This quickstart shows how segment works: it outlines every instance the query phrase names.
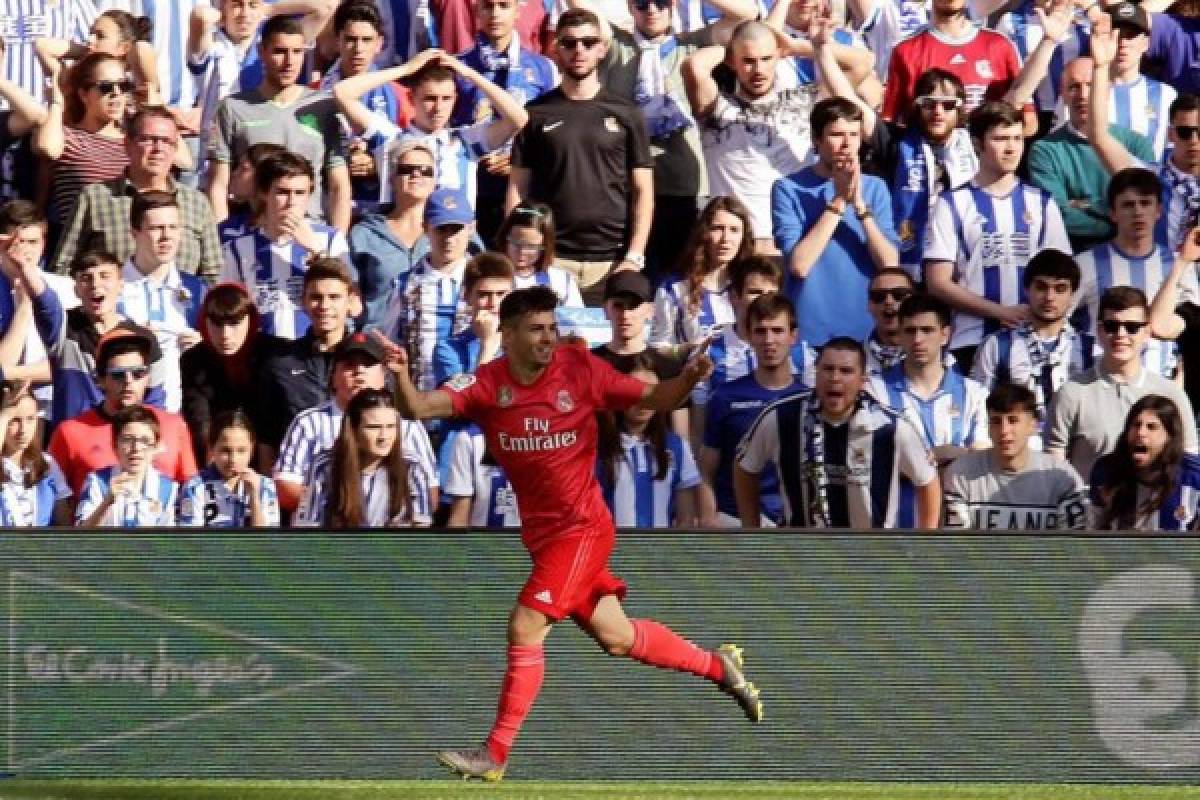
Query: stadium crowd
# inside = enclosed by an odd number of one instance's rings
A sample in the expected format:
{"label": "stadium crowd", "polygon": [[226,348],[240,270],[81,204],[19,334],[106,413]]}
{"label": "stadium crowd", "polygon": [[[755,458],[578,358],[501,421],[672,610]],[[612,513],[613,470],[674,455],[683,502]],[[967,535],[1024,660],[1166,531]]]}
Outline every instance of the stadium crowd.
{"label": "stadium crowd", "polygon": [[618,526],[1189,530],[1200,524],[1200,469],[1194,408],[1200,392],[1200,3],[1121,0],[614,0],[0,0],[0,356],[3,526],[519,526],[518,501],[478,427],[458,420],[415,422],[395,388],[401,370],[420,391],[471,386],[474,369],[501,356],[517,309],[553,308],[560,332],[616,370],[652,383],[675,378],[702,351],[716,364],[679,409],[599,415],[596,472]]}

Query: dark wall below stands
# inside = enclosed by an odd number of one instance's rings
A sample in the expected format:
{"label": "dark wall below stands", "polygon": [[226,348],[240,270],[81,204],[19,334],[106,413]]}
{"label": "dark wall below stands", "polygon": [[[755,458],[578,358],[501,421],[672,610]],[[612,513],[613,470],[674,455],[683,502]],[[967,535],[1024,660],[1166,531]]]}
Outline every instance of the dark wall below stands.
{"label": "dark wall below stands", "polygon": [[[545,686],[513,754],[512,777],[566,779],[817,779],[1197,782],[1200,778],[1200,625],[1195,588],[1200,542],[1185,539],[669,533],[621,533],[613,568],[630,583],[629,613],[659,619],[706,647],[730,640],[746,646],[748,672],[764,691],[766,721],[752,728],[731,701],[698,679],[607,657],[569,623],[551,634]],[[8,771],[29,776],[441,777],[431,755],[437,748],[478,744],[491,724],[504,663],[504,621],[529,562],[514,534],[110,534],[13,532],[0,535],[0,616],[6,679],[4,749]]]}

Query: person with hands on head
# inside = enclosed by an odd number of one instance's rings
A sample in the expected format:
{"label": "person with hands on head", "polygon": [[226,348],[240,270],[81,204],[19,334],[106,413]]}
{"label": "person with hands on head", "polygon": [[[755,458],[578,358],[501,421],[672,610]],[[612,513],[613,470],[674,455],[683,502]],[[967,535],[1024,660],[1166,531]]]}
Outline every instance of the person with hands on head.
{"label": "person with hands on head", "polygon": [[490,450],[515,489],[522,523],[522,540],[532,557],[533,567],[509,621],[508,669],[493,730],[482,747],[439,752],[440,762],[460,775],[497,780],[503,775],[514,740],[537,695],[544,673],[544,642],[554,622],[570,617],[613,656],[626,656],[650,665],[684,671],[707,679],[732,696],[752,723],[763,718],[758,689],[744,678],[741,649],[728,644],[715,651],[703,650],[656,621],[627,619],[620,601],[627,587],[607,569],[616,532],[595,475],[598,410],[624,410],[636,405],[663,412],[673,410],[712,369],[712,361],[702,353],[686,365],[679,377],[652,385],[619,373],[579,345],[559,343],[555,314],[557,295],[547,287],[533,287],[508,294],[500,309],[504,356],[433,391],[420,393],[407,375],[407,354],[398,346],[391,347],[401,408],[415,418],[457,415],[474,421],[483,429]]}
{"label": "person with hands on head", "polygon": [[771,210],[775,240],[784,256],[787,277],[784,290],[796,307],[802,339],[817,348],[836,336],[850,336],[862,341],[872,329],[872,319],[864,306],[845,303],[845,297],[865,297],[872,272],[899,263],[890,197],[882,179],[863,174],[859,156],[865,120],[874,119],[860,104],[837,96],[820,101],[812,110],[811,123],[817,157],[816,163],[776,182],[771,191]]}
{"label": "person with hands on head", "polygon": [[[22,84],[0,74],[0,101],[5,106],[0,112],[0,201],[38,197],[39,165],[33,150],[33,133],[48,119],[51,90],[40,86],[32,93],[23,88]],[[0,39],[0,61],[4,60],[6,55],[4,42]],[[43,90],[46,97],[43,103]]]}
{"label": "person with hands on head", "polygon": [[[479,159],[503,146],[523,127],[528,117],[521,104],[504,89],[483,77],[479,72],[441,50],[431,49],[422,52],[404,64],[347,78],[334,85],[333,95],[352,127],[368,144],[369,149],[376,157],[381,189],[390,189],[386,155],[392,142],[406,138],[425,140],[437,155],[436,178],[438,188],[455,190],[468,196],[473,209],[476,186],[476,170]],[[366,106],[361,97],[369,91],[396,80],[403,80],[411,84],[414,106],[413,122],[407,129]],[[450,123],[457,97],[457,79],[468,81],[482,92],[495,111],[494,117],[462,127],[451,127]],[[391,197],[380,197],[382,203]]]}
{"label": "person with hands on head", "polygon": [[1153,164],[1139,158],[1112,135],[1109,124],[1110,68],[1117,57],[1121,33],[1106,14],[1094,28],[1091,39],[1091,51],[1095,67],[1092,76],[1087,136],[1105,169],[1113,175],[1129,167],[1144,167],[1156,172],[1163,185],[1163,216],[1155,235],[1158,240],[1165,242],[1170,252],[1177,250],[1187,232],[1200,221],[1200,97],[1193,94],[1179,94],[1170,106],[1167,138],[1169,154],[1163,164]]}
{"label": "person with hands on head", "polygon": [[256,451],[256,439],[250,419],[241,410],[221,413],[211,424],[209,441],[210,463],[180,489],[179,525],[185,527],[247,528],[280,527],[281,513],[275,482],[270,478],[259,474],[253,467]]}
{"label": "person with hands on head", "polygon": [[45,345],[35,323],[32,298],[22,278],[24,271],[35,273],[48,284],[53,284],[60,296],[77,303],[71,281],[64,276],[47,273],[41,266],[46,243],[47,223],[44,214],[30,201],[17,199],[0,205],[0,381],[23,381],[33,385],[32,392],[43,411],[47,411],[52,401],[53,388],[49,385],[54,377]]}
{"label": "person with hands on head", "polygon": [[4,437],[1,451],[3,475],[0,485],[0,528],[43,528],[49,526],[65,527],[71,524],[70,498],[72,493],[64,475],[52,456],[42,450],[42,426],[36,398],[31,394],[27,383],[7,381],[2,385],[2,399],[0,403],[0,430]]}
{"label": "person with hands on head", "polygon": [[88,474],[83,484],[75,516],[75,526],[87,528],[110,527],[130,528],[147,527],[174,527],[179,484],[157,470],[152,463],[160,445],[160,430],[158,417],[150,410],[136,403],[119,411],[111,418],[112,444],[116,454],[116,464],[100,468]]}
{"label": "person with hands on head", "polygon": [[137,103],[143,106],[162,106],[157,69],[157,55],[150,41],[154,21],[147,16],[135,16],[117,7],[101,13],[92,24],[89,39],[86,43],[50,37],[38,39],[35,43],[35,52],[47,75],[59,75],[63,61],[77,61],[92,53],[102,53],[121,60],[127,73],[134,77]]}
{"label": "person with hands on head", "polygon": [[1019,276],[1034,254],[1049,247],[1069,254],[1071,250],[1060,211],[1050,194],[1021,180],[1017,173],[1024,147],[1021,114],[1009,104],[988,102],[971,113],[968,127],[979,157],[979,171],[970,183],[940,196],[931,215],[923,259],[923,267],[929,293],[955,309],[954,332],[949,347],[961,369],[969,372],[975,351],[984,337],[1002,328],[1015,328],[1027,320],[1029,315]]}

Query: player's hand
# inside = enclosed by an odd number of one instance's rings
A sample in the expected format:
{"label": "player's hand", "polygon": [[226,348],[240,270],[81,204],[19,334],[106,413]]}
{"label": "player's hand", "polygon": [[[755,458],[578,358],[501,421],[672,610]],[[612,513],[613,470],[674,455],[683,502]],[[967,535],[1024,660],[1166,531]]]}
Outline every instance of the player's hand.
{"label": "player's hand", "polygon": [[1119,31],[1112,26],[1111,19],[1107,14],[1102,14],[1093,26],[1090,36],[1090,45],[1091,55],[1096,69],[1107,68],[1115,61],[1119,42]]}
{"label": "player's hand", "polygon": [[1001,311],[997,314],[996,319],[1000,324],[1006,328],[1014,328],[1018,327],[1029,319],[1029,307],[1026,303],[1021,305],[1001,306]]}
{"label": "player's hand", "polygon": [[256,498],[261,488],[261,484],[262,476],[252,468],[249,467],[236,473],[227,485],[232,490],[236,490],[239,483],[246,489],[246,494],[248,498]]}
{"label": "player's hand", "polygon": [[1067,35],[1073,20],[1073,6],[1068,0],[1055,0],[1045,9],[1035,6],[1035,12],[1044,31],[1044,35],[1054,42],[1061,42]]}
{"label": "player's hand", "polygon": [[322,249],[316,238],[316,234],[307,218],[304,214],[296,212],[290,212],[285,215],[280,227],[283,234],[291,238],[303,247],[310,253],[315,254],[319,253]]}
{"label": "player's hand", "polygon": [[1181,243],[1178,256],[1181,260],[1188,262],[1196,262],[1200,261],[1200,225],[1188,231]]}
{"label": "player's hand", "polygon": [[114,498],[119,497],[131,497],[135,495],[137,491],[137,477],[131,473],[120,472],[111,479],[110,486],[111,494]]}
{"label": "player's hand", "polygon": [[499,318],[496,313],[485,309],[480,309],[475,315],[471,323],[471,327],[472,331],[481,342],[491,340],[498,334],[499,328]]}
{"label": "player's hand", "polygon": [[694,384],[698,383],[711,375],[714,369],[714,364],[710,356],[706,353],[702,353],[690,359],[683,368],[682,373],[686,378]]}
{"label": "player's hand", "polygon": [[501,177],[507,177],[511,172],[511,152],[504,153],[496,153],[483,156],[480,160],[481,164],[489,174]]}
{"label": "player's hand", "polygon": [[859,172],[857,157],[835,159],[833,164],[832,177],[835,197],[842,198],[848,204],[853,205],[858,197]]}
{"label": "player's hand", "polygon": [[833,29],[832,22],[829,18],[822,15],[815,15],[812,20],[807,32],[807,36],[813,47],[818,49],[825,46],[831,42]]}
{"label": "player's hand", "polygon": [[407,374],[409,367],[409,359],[406,349],[390,340],[378,329],[374,329],[370,333],[382,347],[385,355],[384,366],[396,375]]}

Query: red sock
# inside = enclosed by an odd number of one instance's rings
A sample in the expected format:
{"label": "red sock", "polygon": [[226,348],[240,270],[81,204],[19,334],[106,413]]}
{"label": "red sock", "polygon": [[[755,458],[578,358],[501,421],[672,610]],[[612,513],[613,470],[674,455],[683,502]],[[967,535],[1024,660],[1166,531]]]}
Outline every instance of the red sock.
{"label": "red sock", "polygon": [[507,652],[508,664],[500,694],[496,719],[486,744],[493,758],[500,763],[505,763],[516,736],[541,687],[544,674],[544,649],[542,645],[529,646],[509,645]]}
{"label": "red sock", "polygon": [[635,660],[657,667],[687,672],[718,682],[725,676],[722,662],[709,651],[702,649],[658,622],[647,619],[631,620],[635,633],[634,643],[629,654]]}

